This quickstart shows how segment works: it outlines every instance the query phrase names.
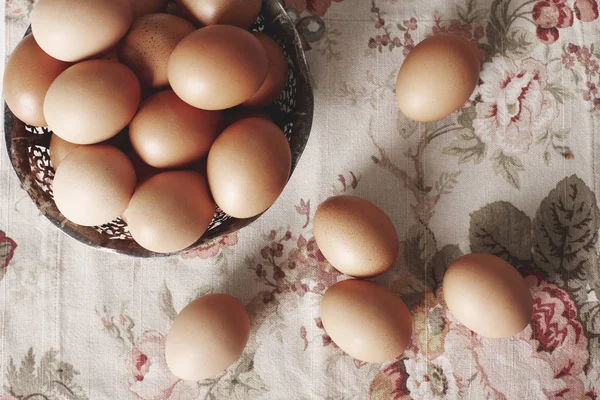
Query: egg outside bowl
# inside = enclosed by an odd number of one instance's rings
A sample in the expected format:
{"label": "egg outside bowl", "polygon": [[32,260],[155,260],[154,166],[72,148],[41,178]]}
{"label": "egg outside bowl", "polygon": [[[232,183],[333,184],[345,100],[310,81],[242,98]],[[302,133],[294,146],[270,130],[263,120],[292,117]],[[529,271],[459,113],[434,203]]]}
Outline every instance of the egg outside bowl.
{"label": "egg outside bowl", "polygon": [[[79,226],[67,220],[58,210],[53,200],[52,185],[54,170],[51,164],[48,150],[51,132],[47,127],[35,127],[24,124],[5,106],[5,135],[7,147],[11,162],[23,186],[41,212],[59,229],[73,238],[90,246],[111,252],[144,258],[170,255],[150,251],[143,248],[134,241],[128,231],[126,223],[118,219],[102,226],[90,227]],[[266,110],[273,120],[284,132],[291,148],[292,158],[292,173],[295,168],[308,141],[313,117],[313,96],[306,59],[300,38],[292,21],[278,0],[263,0],[261,13],[251,29],[265,33],[278,42],[283,49],[288,60],[289,70],[287,84],[279,99]],[[205,234],[192,246],[175,254],[187,252],[223,235],[229,234],[247,226],[260,216],[237,220],[217,209],[214,217]]]}

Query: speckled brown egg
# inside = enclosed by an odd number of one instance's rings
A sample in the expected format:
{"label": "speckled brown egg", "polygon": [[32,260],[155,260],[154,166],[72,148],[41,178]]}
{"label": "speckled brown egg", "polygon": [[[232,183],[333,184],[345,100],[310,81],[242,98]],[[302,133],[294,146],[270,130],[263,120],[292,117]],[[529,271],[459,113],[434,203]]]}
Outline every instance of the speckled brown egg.
{"label": "speckled brown egg", "polygon": [[139,17],[143,15],[161,12],[166,10],[167,6],[168,0],[130,0],[133,16],[134,19]]}
{"label": "speckled brown egg", "polygon": [[124,153],[112,146],[103,144],[88,146],[80,146],[70,152],[62,161],[57,169],[53,182],[53,190],[55,203],[60,212],[69,220],[77,224],[87,226],[101,225],[109,222],[121,215],[127,207],[135,188],[136,180],[135,172],[131,163]]}
{"label": "speckled brown egg", "polygon": [[256,37],[244,30],[235,26],[215,25],[199,29],[182,40],[177,46],[171,55],[168,67],[168,78],[172,88],[179,97],[192,106],[207,110],[220,110],[236,106],[247,100],[257,92],[263,83],[267,74],[268,62],[265,48]]}
{"label": "speckled brown egg", "polygon": [[346,280],[335,284],[326,291],[322,299],[320,307],[320,314],[324,329],[335,344],[352,357],[364,362],[379,363],[391,361],[402,354],[410,343],[412,332],[412,318],[406,305],[395,293],[384,287],[372,282],[360,280]]}
{"label": "speckled brown egg", "polygon": [[192,24],[179,17],[163,13],[145,15],[136,19],[121,45],[119,54],[120,60],[134,71],[143,86],[153,88],[163,87],[169,85],[167,70],[169,57],[179,42],[185,37],[196,30]]}
{"label": "speckled brown egg", "polygon": [[188,165],[206,156],[213,142],[223,128],[224,120],[222,111],[209,111],[198,109],[189,105],[177,97],[173,91],[169,90],[155,94],[145,101],[132,121],[129,128],[130,139],[134,149],[144,162],[158,168],[174,168]]}
{"label": "speckled brown egg", "polygon": [[200,174],[192,171],[168,171],[153,176],[141,184],[136,190],[125,213],[130,232],[134,240],[143,247],[154,252],[165,253],[170,253],[185,249],[197,241],[204,233],[212,220],[215,210],[215,205],[210,195],[206,181]]}
{"label": "speckled brown egg", "polygon": [[242,105],[246,107],[260,108],[268,106],[277,99],[284,89],[287,81],[288,71],[288,63],[284,53],[280,46],[271,38],[263,33],[258,32],[253,34],[262,44],[266,51],[268,62],[268,72],[264,82],[258,91],[249,99],[245,101]]}
{"label": "speckled brown egg", "polygon": [[215,141],[210,150],[207,162],[207,174],[211,191],[216,202],[225,213],[237,218],[247,218],[255,216],[263,212],[274,203],[283,190],[290,174],[291,162],[291,154],[289,145],[282,131],[274,123],[262,118],[248,118],[239,121],[227,127]]}
{"label": "speckled brown egg", "polygon": [[50,157],[51,163],[54,169],[56,170],[64,158],[73,150],[81,145],[68,142],[56,135],[52,135],[50,141],[49,147]]}
{"label": "speckled brown egg", "polygon": [[31,34],[23,39],[15,49],[8,60],[4,74],[3,83],[3,95],[7,105],[16,117],[27,124],[35,126],[46,126],[46,121],[43,114],[43,102],[48,89],[52,83],[70,64],[52,58],[40,48]]}
{"label": "speckled brown egg", "polygon": [[89,144],[98,143],[114,136],[130,122],[138,107],[140,100],[140,84],[134,73],[127,67],[117,62],[106,60],[92,60],[79,63],[69,68],[57,77],[50,87],[46,95],[44,103],[44,115],[48,125],[55,134],[72,143],[81,144]]}
{"label": "speckled brown egg", "polygon": [[34,9],[31,16],[31,28],[37,42],[44,51],[56,59],[71,62],[79,61],[98,54],[114,46],[125,34],[129,28],[132,21],[132,12],[129,0],[77,0],[76,4],[71,0],[39,0]]}
{"label": "speckled brown egg", "polygon": [[461,257],[453,262],[448,268],[443,279],[443,289],[444,299],[452,315],[465,326],[480,335],[492,338],[502,338],[512,336],[522,331],[529,324],[533,309],[531,293],[520,273],[511,265],[502,259],[489,254],[473,253]]}
{"label": "speckled brown egg", "polygon": [[416,121],[425,122],[438,120],[447,116],[462,107],[469,98],[477,84],[480,70],[480,63],[476,51],[471,42],[459,35],[453,34],[439,34],[427,38],[418,44],[408,55],[401,66],[396,83],[396,97],[400,110],[408,117]]}
{"label": "speckled brown egg", "polygon": [[261,7],[261,0],[204,0],[200,1],[196,0],[177,0],[177,3],[186,17],[194,20],[202,25],[234,25],[245,29],[249,28],[258,17]]}
{"label": "speckled brown egg", "polygon": [[390,219],[385,212],[367,200],[352,196],[336,196],[328,199],[319,206],[314,217],[314,231],[315,239],[321,251],[327,260],[337,269],[341,272],[354,277],[372,277],[383,273],[389,269],[394,263],[398,253],[399,245],[397,233]]}
{"label": "speckled brown egg", "polygon": [[180,379],[197,381],[213,377],[233,364],[241,355],[249,338],[250,330],[250,320],[244,305],[237,299],[229,295],[216,293],[203,296],[193,301],[184,308],[175,319],[167,336],[165,347],[165,356],[167,364],[171,372]]}

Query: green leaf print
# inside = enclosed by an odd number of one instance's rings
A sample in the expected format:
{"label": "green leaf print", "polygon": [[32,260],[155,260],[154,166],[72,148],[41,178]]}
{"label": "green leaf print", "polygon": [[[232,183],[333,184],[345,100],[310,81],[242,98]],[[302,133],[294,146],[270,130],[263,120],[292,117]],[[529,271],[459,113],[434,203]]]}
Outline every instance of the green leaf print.
{"label": "green leaf print", "polygon": [[457,156],[459,165],[460,164],[471,162],[478,164],[484,159],[486,151],[486,145],[474,134],[473,130],[464,130],[459,133],[454,141],[453,141],[443,150],[443,154]]}
{"label": "green leaf print", "polygon": [[532,227],[530,218],[523,212],[510,203],[502,201],[498,201],[487,205],[471,214],[469,234],[472,252],[487,253],[495,255],[513,264],[517,264],[521,261],[527,261],[531,259],[531,231]]}
{"label": "green leaf print", "polygon": [[492,155],[493,165],[493,171],[511,185],[517,189],[520,189],[520,180],[519,173],[525,170],[522,161],[515,156],[506,155],[502,151],[498,150]]}
{"label": "green leaf print", "polygon": [[595,246],[598,239],[599,219],[600,211],[596,203],[595,195],[579,177],[573,175],[562,180],[557,185],[542,202],[537,212],[533,227],[533,254],[536,265],[547,273],[551,280],[564,287],[565,283],[576,277],[582,277],[587,274],[587,270],[596,267],[595,262],[590,260],[596,260]]}
{"label": "green leaf print", "polygon": [[167,286],[165,281],[161,288],[159,300],[160,304],[160,308],[164,315],[173,322],[177,314],[173,305],[173,301],[172,294],[169,288]]}
{"label": "green leaf print", "polygon": [[36,369],[37,362],[32,348],[30,348],[22,360],[18,371],[12,357],[9,360],[6,377],[8,384],[7,389],[10,394],[20,399],[35,399],[39,398],[51,400],[84,400],[88,398],[83,392],[82,388],[75,381],[75,377],[80,373],[74,369],[72,365],[59,360],[58,353],[55,349],[51,349],[44,353]]}
{"label": "green leaf print", "polygon": [[433,258],[437,251],[436,242],[435,238],[431,230],[426,226],[420,222],[410,227],[406,241],[405,256],[406,264],[412,274],[421,280],[424,280],[427,271],[427,267],[429,263]]}

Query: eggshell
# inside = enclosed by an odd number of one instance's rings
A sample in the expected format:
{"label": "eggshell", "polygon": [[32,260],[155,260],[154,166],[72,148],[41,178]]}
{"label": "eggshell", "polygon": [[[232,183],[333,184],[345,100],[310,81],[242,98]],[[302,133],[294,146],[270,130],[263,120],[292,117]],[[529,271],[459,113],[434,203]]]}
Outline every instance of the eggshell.
{"label": "eggshell", "polygon": [[291,165],[291,154],[289,145],[283,133],[274,123],[262,118],[247,118],[239,121],[227,127],[215,141],[209,152],[207,163],[207,174],[212,194],[216,202],[225,213],[237,218],[247,218],[260,214],[272,205],[281,193],[289,177]]}
{"label": "eggshell", "polygon": [[110,145],[101,144],[90,146],[81,146],[71,151],[62,161],[56,171],[53,183],[53,192],[56,205],[60,212],[69,220],[77,224],[87,226],[101,225],[109,222],[121,215],[127,207],[135,188],[136,178],[132,164],[122,152]]}
{"label": "eggshell", "polygon": [[175,319],[166,339],[165,350],[165,356],[167,364],[171,372],[180,379],[197,381],[213,377],[233,364],[241,355],[249,338],[250,328],[250,320],[244,305],[238,300],[226,294],[208,294],[197,299],[186,306]]}
{"label": "eggshell", "polygon": [[384,287],[372,282],[359,280],[346,280],[335,284],[327,290],[322,299],[320,307],[320,315],[325,330],[335,344],[352,357],[364,362],[379,363],[391,361],[402,354],[410,342],[412,333],[412,321],[410,313],[404,302],[393,292]]}
{"label": "eggshell", "polygon": [[134,149],[146,164],[159,168],[172,168],[188,165],[207,155],[211,145],[224,126],[224,119],[222,111],[208,111],[195,108],[182,101],[173,91],[169,90],[154,95],[143,103],[130,125],[129,130],[130,139]]}
{"label": "eggshell", "polygon": [[245,101],[242,105],[246,107],[260,108],[268,106],[277,99],[284,89],[287,81],[288,73],[288,63],[283,51],[277,43],[271,38],[263,33],[258,32],[253,34],[262,44],[266,51],[268,62],[268,71],[264,82],[258,91],[249,99]]}
{"label": "eggshell", "polygon": [[519,272],[511,265],[498,257],[488,254],[472,253],[461,257],[455,261],[448,267],[443,280],[443,288],[444,298],[449,310],[456,319],[468,328],[481,335],[492,338],[502,338],[512,336],[520,332],[529,324],[532,314],[532,299],[529,289]]}
{"label": "eggshell", "polygon": [[227,25],[234,25],[245,29],[249,28],[258,17],[261,7],[261,0],[204,0],[200,1],[194,0],[177,0],[177,4],[186,16],[186,18],[190,18],[203,25],[214,25],[218,24]]}
{"label": "eggshell", "polygon": [[135,241],[143,247],[154,252],[165,253],[175,252],[186,248],[196,242],[204,233],[212,220],[215,210],[215,205],[210,196],[205,179],[198,173],[191,171],[170,171],[161,173],[150,178],[141,184],[136,190],[125,213],[131,234]]}
{"label": "eggshell", "polygon": [[321,204],[317,210],[314,219],[314,231],[315,239],[321,251],[325,257],[336,269],[345,274],[356,277],[372,277],[386,272],[394,263],[398,253],[399,245],[397,233],[391,221],[385,212],[367,200],[352,196],[336,196],[330,198]]}
{"label": "eggshell", "polygon": [[51,57],[40,48],[31,34],[25,37],[14,50],[7,63],[3,80],[3,93],[7,106],[18,119],[30,125],[37,126],[46,126],[46,121],[43,114],[43,102],[48,89],[52,83],[70,64]]}
{"label": "eggshell", "polygon": [[220,110],[236,106],[247,100],[257,92],[263,83],[267,74],[268,66],[267,54],[265,49],[258,39],[248,32],[235,26],[215,25],[200,29],[183,39],[177,46],[171,55],[168,66],[168,78],[172,88],[179,97],[192,106],[207,110]]}
{"label": "eggshell", "polygon": [[46,53],[59,60],[73,62],[82,60],[100,53],[115,45],[125,35],[132,21],[132,12],[129,0],[77,0],[76,7],[72,0],[39,0],[31,15],[31,28],[37,42]]}
{"label": "eggshell", "polygon": [[130,122],[138,107],[140,100],[140,85],[134,73],[128,68],[122,64],[107,60],[89,60],[77,64],[69,68],[57,77],[50,87],[46,95],[44,103],[44,114],[49,127],[55,134],[72,143],[79,144],[92,144],[106,140],[114,136]]}
{"label": "eggshell", "polygon": [[400,110],[408,117],[414,120],[424,122],[437,120],[445,117],[462,107],[469,98],[477,84],[480,70],[480,63],[476,51],[468,40],[459,35],[453,34],[439,34],[427,38],[418,44],[408,55],[401,66],[396,83],[396,96]]}
{"label": "eggshell", "polygon": [[68,142],[62,139],[56,135],[52,135],[50,141],[49,147],[51,164],[56,171],[63,159],[73,150],[81,145],[76,144]]}
{"label": "eggshell", "polygon": [[165,11],[167,7],[168,0],[130,0],[133,16],[134,19],[143,15]]}
{"label": "eggshell", "polygon": [[179,42],[185,37],[196,30],[192,24],[179,17],[163,13],[158,13],[143,16],[135,20],[129,32],[125,37],[121,46],[119,55],[121,62],[130,67],[137,76],[143,86],[154,88],[169,86],[167,70],[169,57]]}

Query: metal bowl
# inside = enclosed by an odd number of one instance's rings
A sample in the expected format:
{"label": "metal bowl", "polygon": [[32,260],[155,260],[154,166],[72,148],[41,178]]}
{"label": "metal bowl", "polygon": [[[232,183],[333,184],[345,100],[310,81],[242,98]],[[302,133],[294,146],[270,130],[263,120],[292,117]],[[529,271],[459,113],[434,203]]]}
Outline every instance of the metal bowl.
{"label": "metal bowl", "polygon": [[[153,257],[166,255],[152,252],[141,247],[131,238],[126,223],[118,219],[102,226],[92,227],[79,226],[67,220],[58,210],[53,200],[52,185],[54,170],[51,164],[48,150],[51,132],[48,128],[29,126],[18,120],[5,104],[5,134],[7,147],[11,162],[22,184],[41,212],[57,227],[71,237],[90,246],[116,253],[140,257]],[[313,115],[313,95],[310,83],[307,63],[300,38],[291,19],[277,0],[263,0],[261,13],[251,29],[264,32],[279,43],[288,59],[289,69],[288,79],[284,91],[276,102],[266,110],[274,121],[284,132],[290,144],[292,156],[292,171],[294,170],[308,141]],[[195,244],[179,253],[191,250],[207,242],[245,227],[258,218],[236,219],[217,209],[214,217],[207,231]]]}

